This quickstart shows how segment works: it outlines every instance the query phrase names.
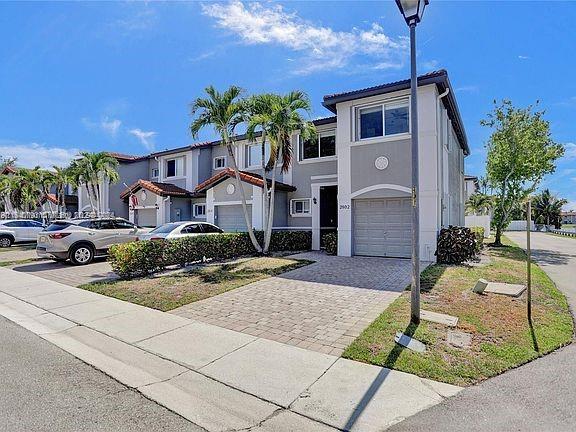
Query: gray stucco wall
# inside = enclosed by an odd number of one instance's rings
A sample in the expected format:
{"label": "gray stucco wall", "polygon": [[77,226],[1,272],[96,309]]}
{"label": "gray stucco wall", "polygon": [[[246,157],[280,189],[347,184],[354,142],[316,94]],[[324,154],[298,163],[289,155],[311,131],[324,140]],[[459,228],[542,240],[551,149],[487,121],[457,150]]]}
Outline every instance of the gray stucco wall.
{"label": "gray stucco wall", "polygon": [[130,185],[141,179],[149,179],[149,163],[147,159],[130,163],[120,163],[118,167],[119,180],[116,184],[111,184],[109,190],[109,203],[110,209],[116,216],[121,217],[128,218],[128,205],[126,201],[120,199],[120,195],[127,187],[123,184]]}
{"label": "gray stucco wall", "polygon": [[[409,140],[404,140],[400,141],[386,142],[381,143],[356,146],[351,148],[351,192],[353,193],[370,186],[381,184],[389,184],[410,187],[411,183],[411,153]],[[379,156],[384,156],[388,158],[389,164],[386,169],[380,170],[375,167],[375,161]],[[377,196],[385,197],[382,194],[386,189],[377,190]],[[391,196],[400,196],[403,194],[394,194]],[[369,196],[363,196],[360,198],[365,198]],[[376,194],[371,193],[372,197]]]}
{"label": "gray stucco wall", "polygon": [[206,180],[212,176],[212,171],[213,166],[212,155],[214,146],[212,147],[201,148],[199,151],[198,160],[198,182],[200,183]]}
{"label": "gray stucco wall", "polygon": [[275,195],[273,227],[284,227],[288,226],[288,204],[287,193],[276,191]]}
{"label": "gray stucco wall", "polygon": [[[215,202],[241,201],[241,194],[236,184],[236,179],[230,178],[218,184],[214,188],[214,198]],[[252,190],[253,186],[244,182],[241,182],[245,192],[245,196],[247,201],[252,199]],[[235,190],[233,194],[228,194],[227,188],[230,184],[234,185]]]}
{"label": "gray stucco wall", "polygon": [[174,196],[171,200],[170,213],[170,221],[177,221],[178,219],[176,215],[179,208],[180,212],[180,219],[178,220],[185,221],[190,220],[192,215],[191,210],[191,205],[189,199],[181,198],[174,198]]}

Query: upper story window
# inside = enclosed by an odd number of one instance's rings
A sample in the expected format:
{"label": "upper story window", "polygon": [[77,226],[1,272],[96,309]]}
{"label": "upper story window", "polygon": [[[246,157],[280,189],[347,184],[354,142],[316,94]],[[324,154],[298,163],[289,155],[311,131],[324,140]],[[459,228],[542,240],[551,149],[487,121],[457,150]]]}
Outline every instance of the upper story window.
{"label": "upper story window", "polygon": [[215,157],[213,163],[213,169],[215,170],[222,169],[226,167],[226,156],[218,156],[220,157]]}
{"label": "upper story window", "polygon": [[[260,143],[252,144],[246,146],[246,168],[253,167],[262,167],[262,147]],[[265,144],[265,162],[268,162],[270,155],[270,145],[267,141]]]}
{"label": "upper story window", "polygon": [[299,140],[299,159],[302,160],[312,159],[335,156],[336,154],[336,138],[334,132],[328,133],[319,133],[315,139],[309,140]]}
{"label": "upper story window", "polygon": [[151,172],[151,177],[153,178],[157,178],[159,176],[159,172],[158,168],[153,168]]}
{"label": "upper story window", "polygon": [[184,162],[183,158],[178,158],[174,159],[166,160],[166,177],[180,177],[184,175]]}
{"label": "upper story window", "polygon": [[409,110],[407,102],[400,102],[380,105],[364,108],[357,109],[357,131],[358,139],[364,139],[387,136],[395,135],[409,132]]}

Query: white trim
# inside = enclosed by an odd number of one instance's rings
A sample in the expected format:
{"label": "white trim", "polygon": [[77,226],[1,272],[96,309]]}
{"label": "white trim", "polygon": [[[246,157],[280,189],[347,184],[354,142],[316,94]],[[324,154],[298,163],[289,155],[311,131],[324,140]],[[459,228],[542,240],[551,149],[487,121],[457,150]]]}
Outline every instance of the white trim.
{"label": "white trim", "polygon": [[[290,217],[312,217],[312,199],[310,198],[292,198],[294,199],[290,199],[289,206]],[[293,212],[293,203],[296,201],[308,201],[308,210],[310,210],[306,213],[297,213]]]}
{"label": "white trim", "polygon": [[[312,224],[312,250],[320,250],[320,237],[321,233],[320,218],[320,206],[321,202],[320,192],[320,188],[324,186],[338,186],[338,182],[327,182],[323,183],[312,183],[311,186],[312,204],[311,202]],[[313,202],[314,198],[316,198],[316,203]]]}
{"label": "white trim", "polygon": [[336,174],[330,174],[328,175],[321,175],[311,176],[310,179],[313,180],[333,179],[337,179],[338,175]]}
{"label": "white trim", "polygon": [[287,230],[312,230],[312,227],[302,227],[296,226],[282,227],[278,227],[274,226],[273,229],[280,230],[280,229]]}
{"label": "white trim", "polygon": [[133,210],[148,209],[156,209],[156,205],[150,205],[146,206],[137,206],[133,207],[132,206]]}
{"label": "white trim", "polygon": [[211,188],[206,191],[206,222],[214,224],[215,220],[214,198],[214,190],[215,189]]}
{"label": "white trim", "polygon": [[306,159],[301,161],[298,161],[298,164],[308,164],[324,162],[333,162],[338,160],[339,159],[335,156],[330,156],[326,157],[310,159]]}
{"label": "white trim", "polygon": [[352,147],[370,144],[375,144],[380,143],[397,141],[406,140],[411,138],[411,133],[403,133],[401,134],[392,135],[388,136],[383,136],[363,139],[359,141],[355,141],[350,143],[350,147]]}
{"label": "white trim", "polygon": [[[312,163],[329,161],[333,161],[337,160],[338,150],[337,143],[335,146],[335,155],[325,156],[319,156],[315,158],[309,158],[303,159],[301,153],[301,148],[303,144],[301,141],[301,135],[297,133],[296,146],[296,161],[299,163]],[[318,154],[320,154],[320,140],[322,135],[327,136],[334,136],[336,143],[336,129],[329,129],[331,130],[321,131],[317,132],[318,150]]]}
{"label": "white trim", "polygon": [[[213,170],[221,170],[226,168],[227,166],[227,156],[225,155],[220,155],[222,156],[217,156],[213,158]],[[216,160],[219,159],[224,159],[224,166],[220,167],[217,167],[216,164]]]}
{"label": "white trim", "polygon": [[411,194],[411,188],[399,185],[393,184],[378,184],[369,186],[352,193],[350,196],[351,198],[355,198],[363,194],[376,190],[385,189],[389,189],[401,191],[406,193]]}
{"label": "white trim", "polygon": [[[229,201],[227,202],[213,202],[214,207],[215,206],[232,205],[242,205],[242,201]],[[252,205],[253,201],[251,200],[247,200],[246,203],[248,205]]]}

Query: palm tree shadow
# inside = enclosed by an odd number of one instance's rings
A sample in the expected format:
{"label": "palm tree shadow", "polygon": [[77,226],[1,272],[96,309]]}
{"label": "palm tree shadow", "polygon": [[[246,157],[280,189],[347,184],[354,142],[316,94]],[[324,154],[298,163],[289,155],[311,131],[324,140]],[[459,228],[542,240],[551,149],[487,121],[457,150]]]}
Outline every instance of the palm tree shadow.
{"label": "palm tree shadow", "polygon": [[[353,412],[347,420],[345,425],[343,428],[344,431],[350,431],[385,381],[394,366],[400,355],[404,351],[405,347],[397,343],[390,352],[384,362],[384,366],[374,380],[354,409]],[[413,337],[418,327],[418,324],[410,323],[403,333],[407,336]]]}

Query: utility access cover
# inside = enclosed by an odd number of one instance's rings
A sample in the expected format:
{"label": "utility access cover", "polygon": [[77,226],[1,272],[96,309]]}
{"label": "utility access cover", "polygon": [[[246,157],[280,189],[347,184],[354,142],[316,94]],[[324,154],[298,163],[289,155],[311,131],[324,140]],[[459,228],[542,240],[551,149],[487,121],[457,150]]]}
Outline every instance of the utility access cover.
{"label": "utility access cover", "polygon": [[400,344],[400,345],[412,350],[418,352],[422,353],[426,351],[426,346],[421,342],[408,336],[401,332],[397,332],[395,338],[396,343]]}

